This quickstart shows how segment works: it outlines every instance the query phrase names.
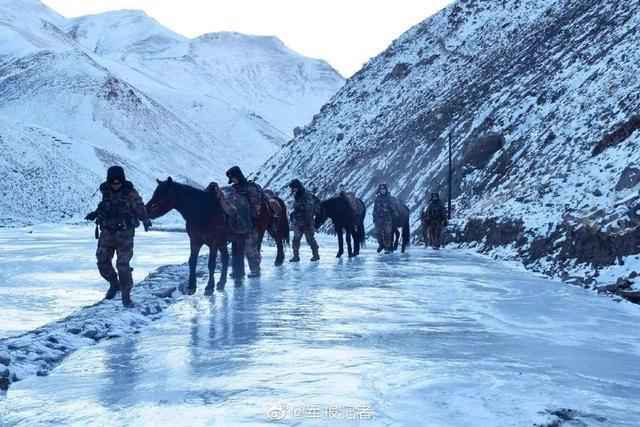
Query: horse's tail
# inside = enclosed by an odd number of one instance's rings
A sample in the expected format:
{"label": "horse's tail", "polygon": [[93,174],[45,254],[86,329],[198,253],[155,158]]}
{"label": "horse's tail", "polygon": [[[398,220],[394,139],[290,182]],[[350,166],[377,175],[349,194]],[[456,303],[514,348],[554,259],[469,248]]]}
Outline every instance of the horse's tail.
{"label": "horse's tail", "polygon": [[284,201],[280,198],[276,198],[277,201],[281,208],[281,215],[279,228],[282,233],[284,242],[288,247],[290,244],[290,229],[289,218],[286,205]]}
{"label": "horse's tail", "polygon": [[358,219],[358,225],[359,239],[361,248],[364,248],[366,245],[366,238],[364,226],[364,220],[366,216],[366,206],[360,199],[360,202],[362,206],[362,213]]}
{"label": "horse's tail", "polygon": [[407,214],[402,227],[402,252],[404,253],[410,242],[410,216],[411,215]]}

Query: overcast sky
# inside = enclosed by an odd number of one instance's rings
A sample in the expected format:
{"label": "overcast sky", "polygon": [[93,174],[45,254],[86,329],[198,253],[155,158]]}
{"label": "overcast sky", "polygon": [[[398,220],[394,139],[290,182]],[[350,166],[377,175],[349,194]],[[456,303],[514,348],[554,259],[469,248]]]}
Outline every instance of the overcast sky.
{"label": "overcast sky", "polygon": [[258,35],[274,35],[280,38],[287,46],[304,55],[327,60],[346,77],[350,76],[372,57],[384,50],[391,42],[409,28],[446,6],[452,0],[246,0],[43,0],[46,4],[65,16],[70,17],[120,9],[141,9],[167,27],[191,38],[205,33],[221,31],[232,31]]}

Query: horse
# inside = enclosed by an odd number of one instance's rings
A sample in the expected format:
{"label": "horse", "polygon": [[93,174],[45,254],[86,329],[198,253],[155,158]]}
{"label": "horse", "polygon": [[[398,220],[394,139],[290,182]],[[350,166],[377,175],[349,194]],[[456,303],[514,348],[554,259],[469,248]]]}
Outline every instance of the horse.
{"label": "horse", "polygon": [[[153,219],[160,217],[175,209],[181,214],[186,223],[186,228],[190,241],[189,274],[188,285],[186,289],[180,288],[186,294],[193,295],[196,290],[196,268],[199,254],[202,246],[207,245],[210,249],[208,265],[209,271],[209,277],[205,295],[211,295],[216,285],[214,276],[218,250],[221,255],[222,266],[220,279],[217,284],[217,290],[223,290],[226,284],[229,264],[228,242],[243,240],[243,235],[232,232],[229,226],[229,215],[223,207],[224,202],[222,193],[217,184],[212,183],[207,191],[202,190],[183,184],[174,181],[170,176],[166,181],[157,180],[158,185],[146,207],[149,217]],[[234,266],[243,260],[238,260],[234,258]]]}
{"label": "horse", "polygon": [[[403,203],[395,197],[391,197],[393,205],[392,225],[393,243],[392,251],[396,251],[400,245],[400,237],[402,234],[402,240],[401,253],[405,253],[406,249],[410,242],[410,211],[407,205]],[[384,247],[384,243],[380,235],[378,233],[378,241],[379,243],[378,252],[381,252]],[[400,229],[403,231],[401,235]]]}
{"label": "horse", "polygon": [[286,205],[284,201],[278,197],[271,190],[264,190],[264,196],[262,205],[256,221],[256,225],[258,233],[258,253],[261,253],[262,244],[265,234],[268,233],[276,243],[277,249],[277,253],[275,261],[275,266],[280,266],[284,263],[285,257],[284,246],[290,244],[290,228]]}
{"label": "horse", "polygon": [[[361,199],[355,198],[355,202],[357,210],[355,212],[349,200],[342,196],[338,196],[320,202],[320,206],[315,218],[315,225],[316,229],[320,228],[330,217],[334,225],[335,231],[338,237],[338,249],[337,258],[341,258],[344,253],[344,240],[343,233],[346,232],[346,237],[348,256],[351,258],[359,255],[360,248],[364,245],[365,238],[364,227],[364,220],[366,213],[366,207]],[[353,238],[353,248],[351,243]]]}

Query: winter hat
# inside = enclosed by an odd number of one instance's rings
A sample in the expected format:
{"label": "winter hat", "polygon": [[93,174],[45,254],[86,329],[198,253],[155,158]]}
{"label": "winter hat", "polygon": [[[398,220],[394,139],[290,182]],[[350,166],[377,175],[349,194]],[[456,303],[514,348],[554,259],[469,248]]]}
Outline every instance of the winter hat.
{"label": "winter hat", "polygon": [[116,180],[118,180],[124,183],[125,179],[125,174],[124,169],[120,166],[113,166],[108,169],[107,174],[107,182],[110,183]]}
{"label": "winter hat", "polygon": [[241,183],[247,182],[246,181],[246,179],[239,166],[233,166],[233,167],[229,169],[226,173],[226,175],[229,179],[229,184],[233,183],[232,179],[235,178]]}
{"label": "winter hat", "polygon": [[302,184],[299,179],[294,179],[288,184],[289,188],[294,189],[302,190],[304,188]]}

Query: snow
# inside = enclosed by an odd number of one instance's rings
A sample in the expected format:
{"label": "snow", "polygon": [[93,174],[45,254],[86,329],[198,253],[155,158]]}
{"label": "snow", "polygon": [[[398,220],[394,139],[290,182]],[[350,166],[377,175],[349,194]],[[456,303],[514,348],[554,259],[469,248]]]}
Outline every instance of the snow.
{"label": "snow", "polygon": [[[640,163],[638,130],[594,157],[593,147],[639,112],[638,81],[631,67],[637,60],[638,33],[628,30],[640,22],[640,13],[617,2],[551,0],[455,1],[450,6],[412,28],[353,76],[300,134],[267,161],[256,176],[276,189],[285,188],[292,178],[300,178],[323,198],[332,196],[342,184],[362,198],[371,212],[374,190],[381,181],[389,184],[391,192],[406,201],[412,213],[412,224],[419,227],[419,213],[426,203],[425,195],[431,191],[447,194],[448,160],[447,137],[452,134],[454,215],[463,220],[495,218],[498,223],[521,221],[528,241],[516,249],[525,255],[533,242],[560,228],[564,234],[588,222],[610,234],[630,232],[638,225],[628,212],[640,202],[637,183],[626,189],[615,188],[624,169]],[[507,142],[482,168],[472,168],[464,159],[465,149],[489,133],[500,133]],[[565,268],[556,260],[539,260],[545,270]],[[404,78],[394,77],[393,69],[401,64],[411,71]],[[593,273],[592,266],[582,265],[582,270]],[[365,224],[371,230],[370,215]]]}
{"label": "snow", "polygon": [[[335,260],[335,241],[322,239],[321,263],[272,267],[273,249],[265,249],[264,276],[206,298],[202,294],[207,275],[199,278],[199,293],[192,297],[178,296],[162,307],[162,313],[154,323],[109,303],[88,309],[103,311],[92,319],[98,322],[108,314],[110,323],[121,326],[118,338],[100,341],[63,342],[78,349],[46,377],[30,376],[14,384],[0,404],[0,417],[7,426],[36,425],[210,425],[214,422],[230,426],[275,424],[268,416],[282,410],[286,417],[276,425],[367,425],[492,426],[545,424],[560,420],[558,415],[571,414],[576,425],[603,426],[639,424],[640,414],[635,404],[640,391],[638,329],[640,313],[635,305],[595,296],[591,292],[552,281],[465,251],[412,248],[408,255],[378,255],[368,247],[357,260]],[[154,287],[175,286],[185,270],[167,270],[153,279]],[[373,419],[353,420],[354,412]],[[139,324],[131,330],[127,325],[135,319]],[[307,258],[309,248],[303,247],[303,258]]]}
{"label": "snow", "polygon": [[[0,202],[0,224],[25,224],[52,221],[81,213],[88,207],[87,198],[103,178],[106,168],[116,163],[124,166],[139,190],[150,193],[155,186],[155,179],[170,176],[203,186],[214,180],[220,181],[229,167],[237,163],[248,173],[255,170],[292,136],[294,127],[304,125],[343,84],[344,79],[324,61],[304,57],[288,49],[278,39],[234,34],[214,34],[192,39],[174,33],[140,11],[125,10],[71,19],[64,18],[37,1],[1,0],[0,10],[0,127],[12,129],[0,139],[0,144],[10,148],[3,150],[0,195],[10,194],[9,200]],[[21,179],[34,171],[22,164],[25,157],[38,159],[36,192],[23,189]],[[73,149],[50,151],[52,135]],[[60,177],[57,171],[70,169],[73,177]],[[68,197],[70,188],[75,197]]]}

